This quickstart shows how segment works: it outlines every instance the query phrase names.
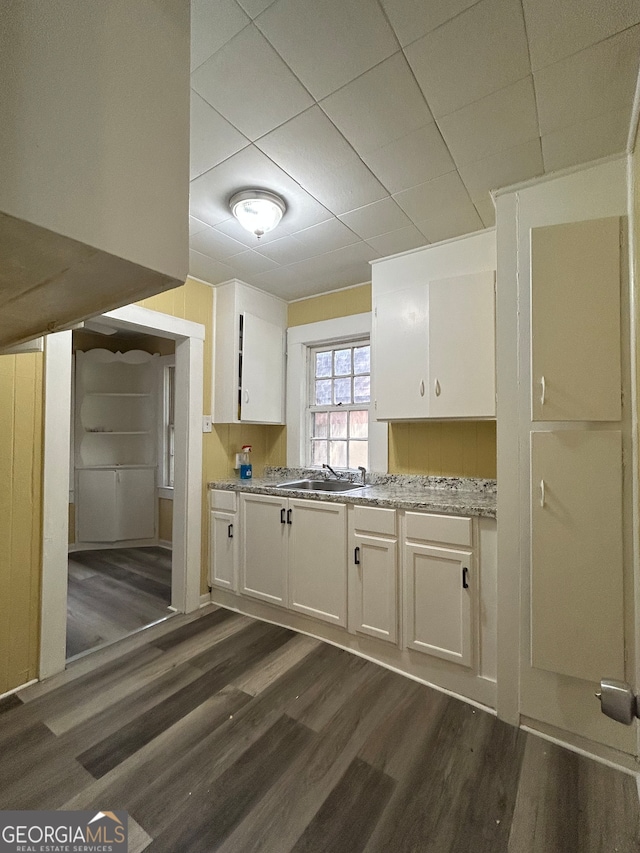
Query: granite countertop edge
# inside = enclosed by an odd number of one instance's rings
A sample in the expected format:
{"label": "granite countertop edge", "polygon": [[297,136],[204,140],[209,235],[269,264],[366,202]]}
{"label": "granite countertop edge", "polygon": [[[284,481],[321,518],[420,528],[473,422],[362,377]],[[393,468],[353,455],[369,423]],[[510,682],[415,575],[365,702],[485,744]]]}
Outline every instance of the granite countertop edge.
{"label": "granite countertop edge", "polygon": [[451,478],[438,478],[434,486],[429,481],[436,478],[405,477],[399,476],[396,481],[390,474],[383,478],[385,482],[377,482],[352,491],[338,493],[279,488],[277,484],[301,478],[299,470],[290,471],[285,474],[280,468],[275,478],[272,473],[265,477],[248,480],[230,479],[208,482],[208,488],[230,491],[340,503],[355,504],[402,509],[413,509],[462,516],[474,516],[496,519],[496,498],[495,481],[474,481]]}

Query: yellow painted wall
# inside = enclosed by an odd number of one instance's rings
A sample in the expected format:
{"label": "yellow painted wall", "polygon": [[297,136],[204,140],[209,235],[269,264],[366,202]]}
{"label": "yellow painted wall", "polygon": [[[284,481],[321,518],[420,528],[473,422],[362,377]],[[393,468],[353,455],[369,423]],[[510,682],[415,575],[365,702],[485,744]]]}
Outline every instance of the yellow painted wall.
{"label": "yellow painted wall", "polygon": [[36,677],[38,664],[41,559],[41,477],[43,429],[42,408],[43,355],[37,354],[0,355],[0,516],[0,600],[4,603],[0,629],[0,695]]}
{"label": "yellow painted wall", "polygon": [[[286,461],[286,449],[285,426],[233,425],[214,425],[212,433],[203,435],[203,502],[202,535],[202,578],[201,587],[203,594],[207,589],[207,546],[208,526],[206,485],[209,481],[237,476],[233,469],[234,457],[244,444],[252,444],[252,463],[255,476],[261,476],[265,465],[284,465]],[[214,289],[188,278],[184,286],[141,301],[140,306],[203,324],[205,328],[204,360],[203,414],[211,414],[212,357],[213,330],[212,320]],[[163,523],[169,524],[167,515]]]}
{"label": "yellow painted wall", "polygon": [[[389,473],[496,478],[496,422],[431,422],[399,423],[389,425],[389,452],[388,461]],[[371,311],[371,284],[290,303],[288,311],[288,324],[294,326],[344,316]]]}

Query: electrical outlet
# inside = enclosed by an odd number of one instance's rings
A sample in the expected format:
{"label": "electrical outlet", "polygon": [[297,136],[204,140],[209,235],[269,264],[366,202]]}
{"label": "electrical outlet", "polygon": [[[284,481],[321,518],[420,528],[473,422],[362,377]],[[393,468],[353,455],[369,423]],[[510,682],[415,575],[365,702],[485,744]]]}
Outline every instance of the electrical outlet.
{"label": "electrical outlet", "polygon": [[202,433],[212,433],[212,415],[203,415],[202,424]]}

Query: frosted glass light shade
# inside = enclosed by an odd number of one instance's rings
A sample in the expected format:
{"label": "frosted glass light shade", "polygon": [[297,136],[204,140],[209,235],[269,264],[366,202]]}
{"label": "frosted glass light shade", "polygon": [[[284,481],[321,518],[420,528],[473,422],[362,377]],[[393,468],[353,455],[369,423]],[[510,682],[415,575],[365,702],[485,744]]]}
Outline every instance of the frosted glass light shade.
{"label": "frosted glass light shade", "polygon": [[286,210],[286,206],[284,200],[275,194],[260,190],[246,190],[233,195],[229,202],[230,209],[243,228],[259,237],[275,228],[279,223]]}

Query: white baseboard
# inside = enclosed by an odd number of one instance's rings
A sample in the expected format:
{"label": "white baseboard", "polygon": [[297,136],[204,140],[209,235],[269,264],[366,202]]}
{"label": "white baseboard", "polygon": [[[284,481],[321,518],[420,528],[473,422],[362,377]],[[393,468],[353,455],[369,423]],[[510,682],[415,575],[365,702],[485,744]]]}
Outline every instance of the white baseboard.
{"label": "white baseboard", "polygon": [[204,594],[201,594],[200,599],[200,607],[203,607],[208,605],[212,603],[211,595],[212,594],[208,592]]}
{"label": "white baseboard", "polygon": [[170,550],[171,552],[173,549],[173,545],[171,541],[167,540],[158,540],[156,544],[157,544],[157,546],[166,550]]}
{"label": "white baseboard", "polygon": [[33,679],[29,681],[0,695],[0,700],[8,697],[38,682],[38,679]]}
{"label": "white baseboard", "polygon": [[115,542],[93,543],[72,543],[68,545],[69,554],[76,551],[99,550],[129,548],[156,546],[161,546],[160,540],[155,539],[148,539],[130,540]]}

